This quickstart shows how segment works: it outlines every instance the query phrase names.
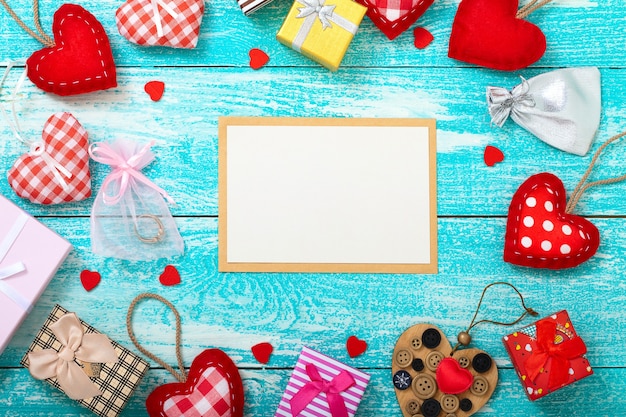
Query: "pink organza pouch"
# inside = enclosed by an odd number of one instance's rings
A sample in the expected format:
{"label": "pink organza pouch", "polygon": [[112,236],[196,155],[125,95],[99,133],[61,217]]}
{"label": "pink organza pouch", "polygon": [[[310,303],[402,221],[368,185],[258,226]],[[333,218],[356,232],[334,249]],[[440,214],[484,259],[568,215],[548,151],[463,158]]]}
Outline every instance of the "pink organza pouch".
{"label": "pink organza pouch", "polygon": [[90,146],[89,153],[94,161],[112,166],[112,170],[105,179],[95,199],[91,215],[91,240],[93,252],[99,255],[130,260],[149,260],[180,255],[184,253],[184,244],[177,227],[166,202],[174,204],[173,198],[139,171],[155,160],[155,156],[150,149],[154,143],[142,144],[126,140],[118,140],[112,143],[95,143]]}

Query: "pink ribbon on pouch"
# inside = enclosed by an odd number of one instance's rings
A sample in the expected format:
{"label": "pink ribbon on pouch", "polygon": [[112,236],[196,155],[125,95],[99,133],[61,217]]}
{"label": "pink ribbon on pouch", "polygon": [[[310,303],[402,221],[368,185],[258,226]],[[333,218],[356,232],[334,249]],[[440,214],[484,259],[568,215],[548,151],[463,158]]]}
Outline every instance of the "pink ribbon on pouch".
{"label": "pink ribbon on pouch", "polygon": [[113,346],[107,336],[100,334],[84,334],[82,326],[75,313],[66,313],[49,327],[63,347],[59,352],[52,349],[46,349],[34,352],[28,354],[30,364],[29,371],[34,378],[41,380],[56,377],[61,389],[66,393],[69,398],[76,400],[94,397],[103,393],[91,380],[74,359],[89,363],[116,363],[118,359]]}
{"label": "pink ribbon on pouch", "polygon": [[326,395],[332,417],[348,417],[348,412],[344,400],[340,394],[355,384],[355,380],[347,371],[343,370],[336,376],[331,381],[327,381],[322,378],[317,367],[311,363],[306,364],[306,371],[311,381],[305,384],[290,400],[290,405],[293,416],[297,416],[321,393],[325,393]]}
{"label": "pink ribbon on pouch", "polygon": [[[92,159],[97,162],[109,165],[113,168],[112,172],[106,177],[102,185],[104,191],[103,196],[104,203],[108,205],[119,203],[129,186],[132,187],[135,182],[141,183],[158,192],[171,204],[176,204],[166,191],[159,187],[143,174],[139,171],[154,160],[154,156],[150,150],[155,142],[151,141],[142,148],[136,153],[130,156],[125,156],[115,150],[107,143],[95,143],[90,146],[89,153]],[[112,195],[106,193],[110,186],[117,184],[117,191]]]}

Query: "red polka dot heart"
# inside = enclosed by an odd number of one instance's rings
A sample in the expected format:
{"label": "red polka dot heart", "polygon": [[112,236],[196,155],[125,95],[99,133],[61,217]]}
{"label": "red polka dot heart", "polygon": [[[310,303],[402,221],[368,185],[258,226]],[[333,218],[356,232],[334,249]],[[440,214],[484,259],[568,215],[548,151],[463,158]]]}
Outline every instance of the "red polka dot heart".
{"label": "red polka dot heart", "polygon": [[542,173],[530,177],[522,184],[514,195],[510,206],[505,237],[504,260],[513,264],[538,268],[561,269],[577,266],[592,257],[597,251],[600,240],[598,229],[589,221],[581,217],[565,212],[566,202],[566,194],[563,184],[559,178],[549,173]]}

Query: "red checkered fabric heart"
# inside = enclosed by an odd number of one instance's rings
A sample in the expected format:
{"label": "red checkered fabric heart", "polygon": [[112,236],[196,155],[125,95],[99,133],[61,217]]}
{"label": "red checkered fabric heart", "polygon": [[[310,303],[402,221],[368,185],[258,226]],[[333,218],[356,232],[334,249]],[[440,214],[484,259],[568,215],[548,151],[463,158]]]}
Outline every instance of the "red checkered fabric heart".
{"label": "red checkered fabric heart", "polygon": [[229,415],[231,406],[228,382],[217,368],[208,368],[203,373],[197,383],[193,392],[189,396],[181,395],[171,397],[164,402],[164,410],[166,415],[174,417],[195,417],[199,416],[214,417],[218,417]]}
{"label": "red checkered fabric heart", "polygon": [[[178,48],[193,48],[197,45],[200,27],[204,11],[204,0],[183,0],[179,1],[163,0],[128,0],[116,11],[116,22],[120,34],[133,43],[150,46],[168,46]],[[162,36],[159,36],[157,23],[155,19],[155,4],[158,11],[158,17],[162,30]]]}
{"label": "red checkered fabric heart", "polygon": [[8,181],[18,196],[29,199],[32,203],[47,204],[55,204],[82,200],[91,196],[91,181],[89,169],[88,140],[88,133],[70,113],[56,113],[49,118],[45,124],[42,136],[42,141],[34,143],[30,152],[23,155],[16,161],[8,173]]}
{"label": "red checkered fabric heart", "polygon": [[430,6],[434,0],[356,0],[361,4],[368,8],[367,15],[378,28],[391,40],[395,38],[410,27]]}

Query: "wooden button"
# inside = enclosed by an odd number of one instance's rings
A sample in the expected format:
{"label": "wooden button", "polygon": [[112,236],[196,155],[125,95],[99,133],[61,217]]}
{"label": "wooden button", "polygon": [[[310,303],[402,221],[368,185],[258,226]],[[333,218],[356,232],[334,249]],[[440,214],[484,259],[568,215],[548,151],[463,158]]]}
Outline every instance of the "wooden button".
{"label": "wooden button", "polygon": [[443,354],[437,351],[434,351],[429,353],[426,357],[426,367],[431,371],[435,372],[440,363],[443,359],[444,358]]}
{"label": "wooden button", "polygon": [[460,367],[461,365],[461,368],[468,368],[470,364],[470,362],[469,358],[465,356],[462,356],[457,359]]}
{"label": "wooden button", "polygon": [[484,395],[488,390],[489,389],[489,385],[487,381],[484,377],[480,376],[475,376],[474,379],[472,386],[470,388],[471,393],[475,395],[480,396]]}
{"label": "wooden button", "polygon": [[413,359],[413,355],[410,351],[405,349],[401,349],[396,353],[395,358],[396,363],[401,367],[406,367],[410,365]]}
{"label": "wooden button", "polygon": [[414,337],[410,342],[412,348],[416,350],[421,348],[422,346],[422,342],[420,338],[416,337]]}
{"label": "wooden button", "polygon": [[457,396],[455,395],[443,395],[440,401],[441,407],[444,412],[449,413],[453,413],[458,410],[459,406],[459,400]]}
{"label": "wooden button", "polygon": [[435,380],[432,376],[427,374],[421,373],[422,374],[417,374],[415,378],[413,378],[412,387],[413,393],[420,399],[427,399],[433,397],[437,390],[437,385]]}
{"label": "wooden button", "polygon": [[420,406],[418,402],[414,400],[412,400],[408,402],[405,408],[406,408],[406,410],[409,414],[414,415],[418,413],[420,408]]}

